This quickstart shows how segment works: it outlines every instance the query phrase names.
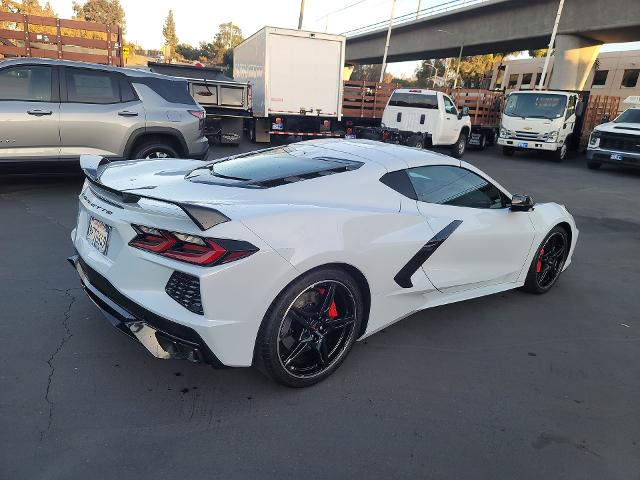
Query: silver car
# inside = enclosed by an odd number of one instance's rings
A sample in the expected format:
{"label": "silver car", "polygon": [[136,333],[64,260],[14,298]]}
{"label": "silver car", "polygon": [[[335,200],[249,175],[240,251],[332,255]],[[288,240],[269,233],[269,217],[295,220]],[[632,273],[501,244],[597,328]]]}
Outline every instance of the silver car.
{"label": "silver car", "polygon": [[207,153],[208,142],[204,135],[205,112],[189,94],[187,81],[139,70],[111,67],[78,62],[26,58],[0,61],[0,164],[35,161],[78,160],[81,154],[95,154],[113,159],[182,157],[201,158]]}

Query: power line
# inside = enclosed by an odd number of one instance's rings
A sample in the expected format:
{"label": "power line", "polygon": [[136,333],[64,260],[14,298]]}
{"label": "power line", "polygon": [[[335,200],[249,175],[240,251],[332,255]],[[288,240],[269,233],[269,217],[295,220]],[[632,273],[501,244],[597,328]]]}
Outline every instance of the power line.
{"label": "power line", "polygon": [[336,13],[346,10],[350,8],[366,2],[371,0],[360,0],[358,1],[353,3],[342,8],[327,13],[315,19],[312,23],[314,23],[327,17]]}

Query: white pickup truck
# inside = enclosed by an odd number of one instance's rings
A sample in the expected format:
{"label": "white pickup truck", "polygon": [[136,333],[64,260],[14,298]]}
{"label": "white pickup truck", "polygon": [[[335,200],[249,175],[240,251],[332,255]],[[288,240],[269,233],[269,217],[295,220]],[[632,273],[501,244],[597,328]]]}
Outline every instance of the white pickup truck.
{"label": "white pickup truck", "polygon": [[598,125],[593,131],[590,137],[587,150],[588,168],[593,169],[599,169],[603,163],[628,166],[640,168],[640,105],[628,109],[611,122]]}
{"label": "white pickup truck", "polygon": [[471,121],[466,111],[459,111],[449,96],[441,92],[423,89],[396,89],[391,96],[384,110],[382,120],[382,141],[397,143],[419,148],[434,146],[450,146],[452,157],[459,158],[463,157],[471,130]]}
{"label": "white pickup truck", "polygon": [[519,91],[511,93],[507,98],[502,116],[498,144],[503,146],[503,155],[512,156],[516,150],[525,150],[529,149],[547,151],[552,152],[554,160],[561,161],[565,159],[569,148],[578,144],[580,124],[579,120],[582,115],[584,105],[577,93],[558,91]]}

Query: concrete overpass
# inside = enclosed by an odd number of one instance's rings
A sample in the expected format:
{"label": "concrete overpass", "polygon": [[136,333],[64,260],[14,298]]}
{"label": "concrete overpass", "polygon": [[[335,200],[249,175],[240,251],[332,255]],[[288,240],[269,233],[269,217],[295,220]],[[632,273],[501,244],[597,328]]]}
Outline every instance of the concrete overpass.
{"label": "concrete overpass", "polygon": [[[392,62],[438,58],[456,57],[463,43],[465,56],[543,48],[547,47],[560,0],[489,0],[482,3],[398,25],[393,27],[387,61]],[[556,40],[556,60],[549,88],[560,89],[582,89],[602,44],[609,43],[640,41],[640,0],[566,0]],[[347,38],[346,62],[373,64],[382,62],[387,27],[381,29]],[[437,32],[443,30],[450,33]]]}

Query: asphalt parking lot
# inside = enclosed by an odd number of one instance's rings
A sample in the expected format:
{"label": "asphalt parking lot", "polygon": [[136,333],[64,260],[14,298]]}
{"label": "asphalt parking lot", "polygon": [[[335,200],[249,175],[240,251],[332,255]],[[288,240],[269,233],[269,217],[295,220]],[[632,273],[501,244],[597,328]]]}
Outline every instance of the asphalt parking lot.
{"label": "asphalt parking lot", "polygon": [[[565,204],[575,217],[581,233],[572,265],[549,295],[536,296],[514,291],[421,312],[357,344],[344,365],[325,382],[303,391],[279,387],[252,369],[217,370],[184,362],[158,360],[114,330],[80,289],[78,277],[65,260],[73,251],[69,236],[77,215],[77,196],[83,179],[80,175],[10,177],[0,180],[1,311],[0,316],[0,477],[8,479],[145,478],[366,478],[493,479],[640,479],[640,171],[613,169],[587,170],[583,156],[558,164],[530,154],[504,159],[497,148],[467,153],[465,159],[492,175],[513,192],[530,194],[539,202],[552,200]],[[211,156],[234,154],[237,148],[213,148]]]}

